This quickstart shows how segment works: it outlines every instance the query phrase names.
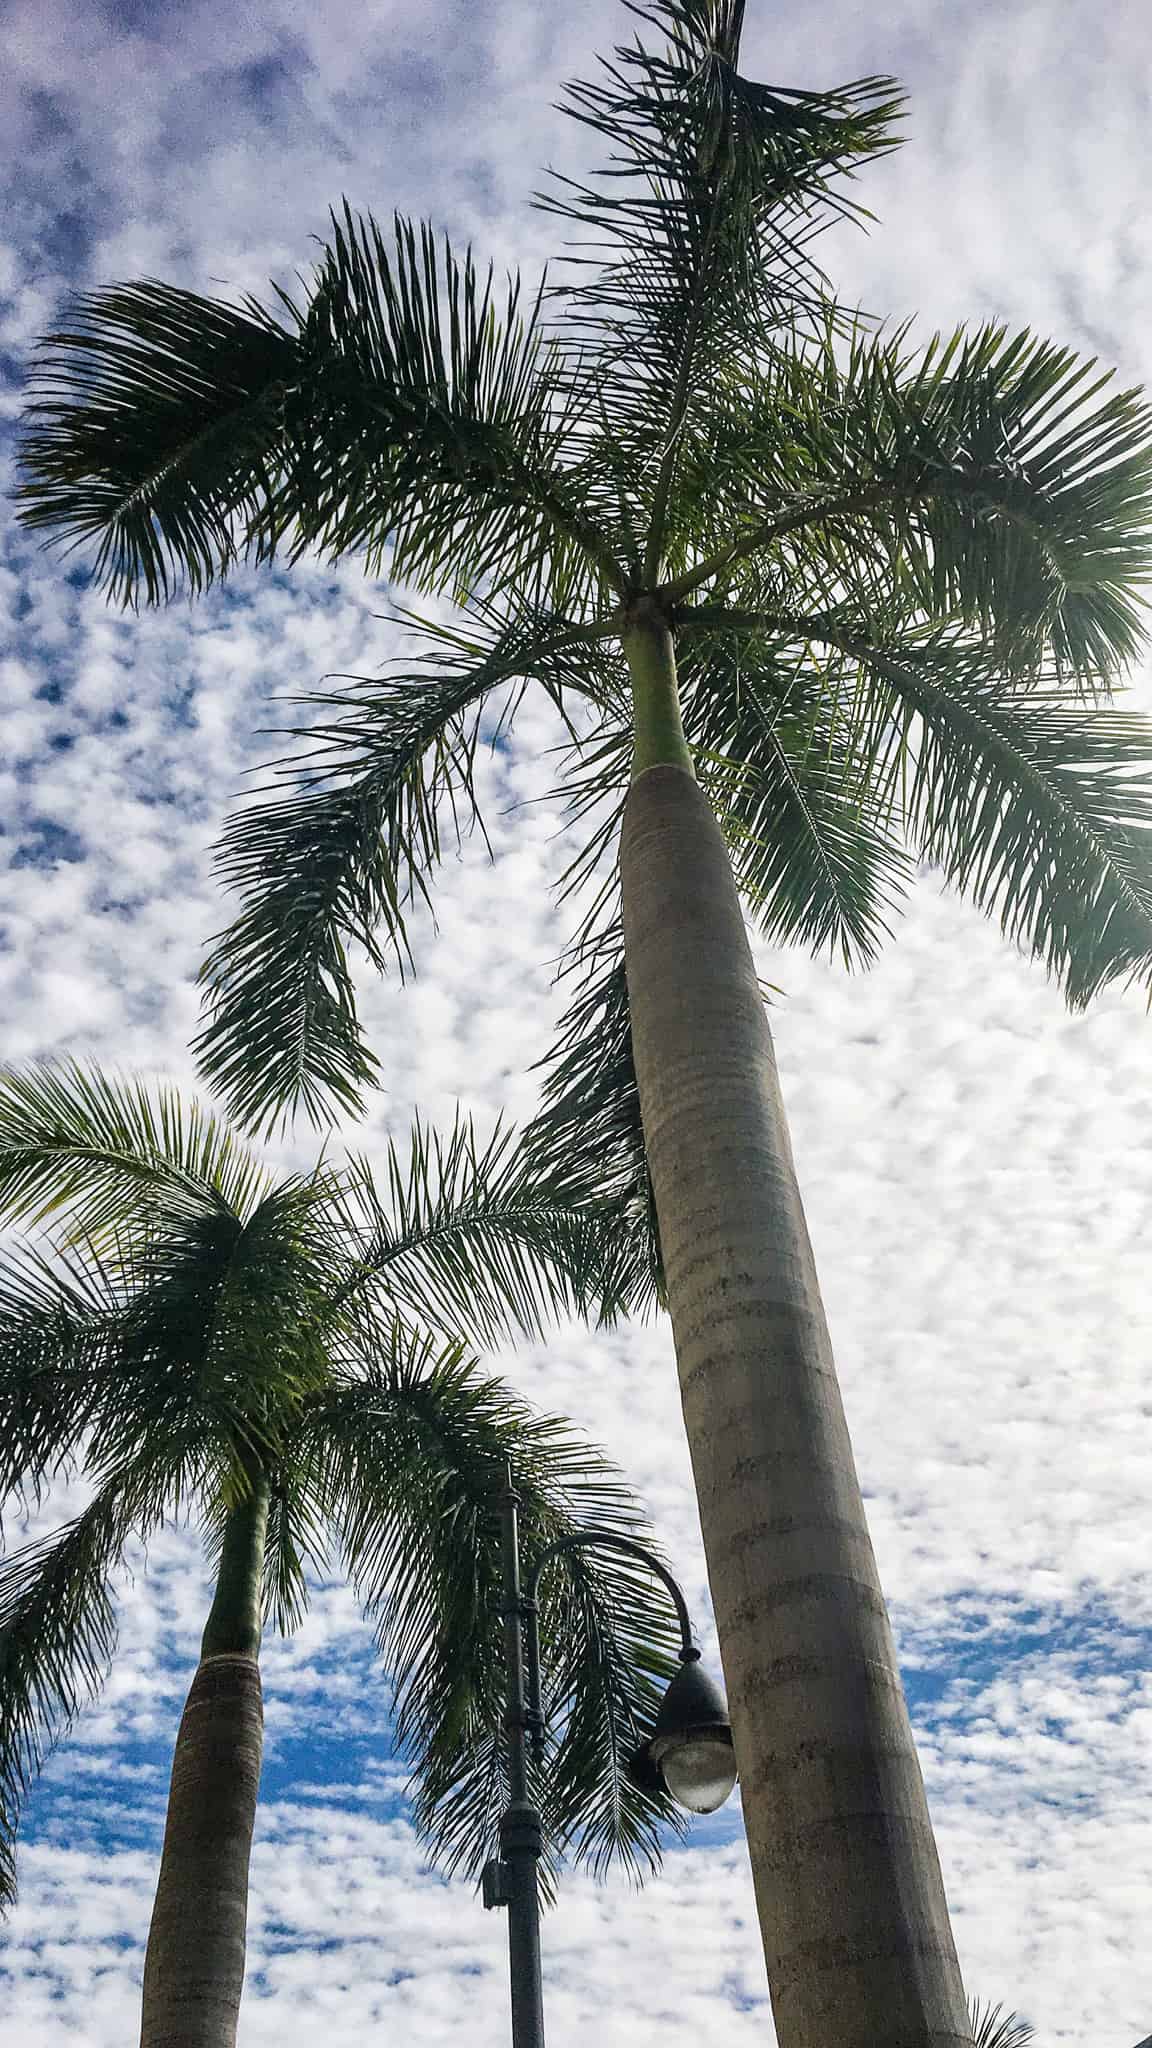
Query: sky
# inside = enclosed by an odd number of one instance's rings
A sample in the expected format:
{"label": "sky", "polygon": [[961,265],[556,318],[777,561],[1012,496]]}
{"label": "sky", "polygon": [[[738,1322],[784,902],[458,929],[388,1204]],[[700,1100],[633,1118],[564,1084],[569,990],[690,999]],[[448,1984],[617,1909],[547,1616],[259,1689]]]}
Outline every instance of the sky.
{"label": "sky", "polygon": [[[1148,1235],[1152,1026],[1141,992],[1113,993],[1071,1018],[1040,970],[925,874],[886,954],[866,977],[792,951],[761,951],[795,1147],[875,1541],[896,1625],[968,1990],[1025,2013],[1046,2048],[1128,2048],[1152,2029],[1152,1753]],[[0,125],[10,141],[0,254],[0,427],[10,439],[26,351],[71,287],[149,275],[236,295],[307,269],[330,203],[421,212],[533,277],[549,248],[549,223],[527,206],[542,164],[579,168],[584,143],[554,109],[557,87],[626,29],[617,0],[565,5],[203,0],[9,0],[0,34]],[[193,1080],[194,976],[206,937],[223,921],[207,859],[220,820],[286,714],[272,700],[340,673],[371,674],[398,644],[388,591],[350,564],[243,573],[208,600],[134,618],[108,611],[77,563],[42,555],[8,524],[0,548],[0,1009],[5,1057],[76,1053]],[[960,320],[1026,324],[1117,366],[1125,384],[1152,380],[1152,219],[1146,207],[1150,32],[1136,0],[979,6],[749,0],[744,69],[771,84],[812,87],[893,71],[912,94],[906,144],[859,188],[878,220],[869,237],[837,231],[824,253],[843,296],[927,333]],[[245,2048],[344,2048],[401,2030],[413,2048],[448,2048],[465,2016],[473,2048],[508,2039],[503,1918],[428,1870],[411,1829],[389,1736],[387,1687],[344,1583],[333,1576],[293,1641],[266,1645],[267,1758],[254,1858]],[[0,1938],[0,2036],[5,2048],[119,2048],[132,2037],[171,1745],[206,1608],[207,1584],[193,1536],[175,1529],[156,1538],[123,1583],[121,1651],[102,1696],[52,1758],[28,1810],[20,1904]],[[364,1014],[385,1075],[364,1127],[336,1134],[371,1151],[413,1115],[527,1116],[561,999],[550,983],[564,928],[548,893],[572,849],[546,802],[556,730],[532,703],[480,773],[492,853],[472,842],[447,864],[410,984],[364,981]],[[558,2044],[594,2027],[601,2048],[773,2042],[737,1808],[698,1825],[642,1893],[570,1877],[544,1931],[549,2029]],[[707,1595],[666,1325],[593,1336],[573,1326],[497,1362],[533,1400],[570,1415],[626,1467],[704,1625]],[[278,1146],[284,1162],[310,1156],[304,1135]],[[38,1527],[68,1513],[57,1494]]]}

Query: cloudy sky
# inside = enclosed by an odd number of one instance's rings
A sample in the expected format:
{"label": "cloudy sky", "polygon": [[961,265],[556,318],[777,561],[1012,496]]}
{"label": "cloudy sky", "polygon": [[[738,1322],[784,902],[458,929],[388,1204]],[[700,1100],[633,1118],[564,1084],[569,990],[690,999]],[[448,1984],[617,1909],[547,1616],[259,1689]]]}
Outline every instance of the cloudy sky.
{"label": "cloudy sky", "polygon": [[[1151,1021],[1137,992],[1070,1020],[1044,976],[926,876],[886,957],[865,980],[793,953],[764,955],[795,1142],[876,1541],[898,1629],[969,1989],[1027,2013],[1044,2045],[1127,2048],[1152,2028],[1152,1850],[1149,1290]],[[307,266],[329,202],[426,212],[498,259],[536,269],[549,229],[526,205],[541,163],[579,164],[581,139],[552,109],[557,86],[622,31],[615,1],[269,0],[8,0],[0,58],[0,115],[11,171],[0,251],[0,343],[6,427],[18,413],[22,354],[69,286],[149,274],[236,294]],[[369,673],[395,645],[386,592],[349,567],[244,575],[206,603],[126,620],[10,531],[1,557],[0,998],[8,1057],[75,1051],[188,1077],[196,961],[220,918],[205,859],[221,815],[279,716],[268,699],[339,671]],[[827,247],[843,293],[886,315],[1028,323],[1118,365],[1126,382],[1152,381],[1152,229],[1148,212],[1149,32],[1138,0],[1048,0],[1005,6],[749,0],[745,68],[772,83],[812,87],[891,70],[912,92],[907,147],[868,175],[876,230]],[[255,1857],[247,2045],[357,2047],[374,2035],[445,2048],[465,2021],[475,2048],[507,2039],[502,1920],[424,1868],[390,1753],[386,1692],[345,1589],[334,1579],[295,1642],[267,1646],[268,1758]],[[53,1759],[28,1814],[22,1902],[0,1942],[4,2048],[120,2048],[132,2035],[170,1748],[207,1598],[194,1543],[173,1530],[124,1584],[122,1654],[101,1700]],[[548,971],[562,938],[547,892],[568,851],[544,805],[553,729],[532,709],[483,772],[494,859],[471,846],[449,867],[411,986],[369,985],[364,1006],[386,1073],[367,1143],[424,1112],[527,1113],[557,1007]],[[703,1824],[642,1895],[570,1881],[545,1933],[551,2037],[559,2045],[594,2027],[602,2048],[773,2040],[736,1813]],[[533,1397],[573,1415],[628,1467],[700,1612],[703,1576],[666,1328],[593,1338],[574,1328],[503,1363]]]}

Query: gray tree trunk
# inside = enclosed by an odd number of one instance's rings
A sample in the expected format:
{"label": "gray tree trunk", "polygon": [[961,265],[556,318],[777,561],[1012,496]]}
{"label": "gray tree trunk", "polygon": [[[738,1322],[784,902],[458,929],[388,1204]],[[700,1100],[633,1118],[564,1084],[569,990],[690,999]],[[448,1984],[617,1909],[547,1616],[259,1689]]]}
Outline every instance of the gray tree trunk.
{"label": "gray tree trunk", "polygon": [[969,2048],[972,2039],[925,1795],[857,1479],[794,1170],[766,1017],[723,838],[690,771],[661,764],[638,774],[627,803],[620,852],[629,1001],[647,1153],[657,1205],[684,1408],[729,1699],[775,2021],[781,2048]]}
{"label": "gray tree trunk", "polygon": [[263,1717],[259,1659],[262,1619],[262,1591],[269,1497],[268,1476],[254,1463],[247,1472],[248,1488],[227,1513],[214,1598],[176,1741],[161,1866],[146,1954],[143,1991],[141,2048],[234,2048],[245,1967],[249,1868],[262,1757]]}
{"label": "gray tree trunk", "polygon": [[234,2048],[244,1975],[249,1867],[262,1755],[262,1696],[258,1661],[251,1655],[216,1654],[200,1662],[188,1694],[175,1749],[162,1860],[145,1961],[141,2048]]}

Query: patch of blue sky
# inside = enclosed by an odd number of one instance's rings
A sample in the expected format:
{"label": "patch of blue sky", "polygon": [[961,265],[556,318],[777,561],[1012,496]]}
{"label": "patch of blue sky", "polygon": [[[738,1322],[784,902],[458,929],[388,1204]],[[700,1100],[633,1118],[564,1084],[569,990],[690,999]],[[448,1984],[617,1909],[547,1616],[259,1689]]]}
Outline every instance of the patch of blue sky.
{"label": "patch of blue sky", "polygon": [[[61,862],[76,863],[84,861],[88,850],[82,837],[68,827],[48,817],[34,816],[23,823],[11,863],[14,868],[35,867],[49,867]],[[5,836],[0,825],[0,837]]]}
{"label": "patch of blue sky", "polygon": [[909,1696],[919,1703],[931,1702],[957,1683],[982,1683],[1005,1670],[1039,1659],[1061,1658],[1084,1673],[1134,1673],[1152,1664],[1152,1628],[1142,1627],[1121,1616],[1104,1600],[1073,1609],[1042,1607],[1006,1597],[992,1607],[981,1602],[968,1605],[957,1599],[957,1623],[942,1633],[935,1626],[901,1633],[901,1663]]}

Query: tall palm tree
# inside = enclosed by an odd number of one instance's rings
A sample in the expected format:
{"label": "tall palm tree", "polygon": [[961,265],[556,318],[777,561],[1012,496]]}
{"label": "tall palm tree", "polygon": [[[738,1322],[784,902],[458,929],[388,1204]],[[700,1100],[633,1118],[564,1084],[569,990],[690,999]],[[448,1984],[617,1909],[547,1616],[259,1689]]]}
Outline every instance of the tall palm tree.
{"label": "tall palm tree", "polygon": [[[605,1304],[598,1224],[555,1182],[532,1181],[505,1136],[480,1149],[463,1125],[443,1144],[418,1129],[408,1155],[393,1150],[383,1190],[363,1166],[276,1180],[217,1121],[172,1093],[72,1066],[0,1074],[0,1221],[41,1225],[0,1256],[0,1494],[37,1495],[61,1473],[82,1478],[88,1501],[63,1528],[11,1551],[0,1564],[0,1902],[13,1895],[16,1812],[48,1731],[70,1719],[99,1683],[116,1646],[112,1577],[128,1545],[169,1521],[190,1519],[202,1529],[216,1584],[175,1748],[163,1852],[144,1970],[142,2048],[231,2048],[243,1980],[249,1861],[261,1757],[260,1643],[266,1617],[289,1632],[307,1606],[307,1570],[335,1547],[343,1557],[395,1689],[396,1738],[413,1766],[415,1824],[448,1864],[475,1870],[491,1846],[500,1770],[500,1532],[495,1500],[510,1465],[531,1549],[591,1518],[628,1532],[640,1519],[616,1473],[562,1422],[533,1414],[500,1380],[482,1376],[456,1331],[538,1330],[555,1310]],[[565,1591],[543,1614],[555,1739],[539,1780],[550,1842],[593,1863],[652,1864],[668,1803],[636,1792],[618,1770],[673,1664],[671,1628],[653,1615],[650,1592],[624,1556],[600,1564],[581,1551]]]}
{"label": "tall palm tree", "polygon": [[860,210],[846,187],[856,169],[894,146],[898,95],[885,78],[819,94],[762,87],[738,69],[744,0],[653,0],[637,13],[664,41],[626,46],[566,103],[611,161],[587,182],[553,181],[541,203],[585,242],[564,286],[524,298],[403,219],[391,235],[345,208],[303,293],[233,304],[147,281],[89,295],[49,342],[24,449],[23,514],[33,527],[95,546],[95,575],[125,603],[203,588],[238,561],[315,548],[460,604],[456,624],[424,624],[417,652],[313,712],[314,751],[274,798],[240,814],[225,834],[220,869],[244,907],[208,962],[204,1068],[245,1120],[357,1101],[376,1064],[357,1027],[346,945],[356,940],[379,966],[404,951],[407,908],[430,891],[443,837],[475,816],[475,749],[534,684],[556,705],[572,740],[562,791],[588,838],[568,885],[590,885],[595,904],[573,947],[584,973],[535,1136],[541,1155],[579,1152],[625,1206],[636,1259],[657,1228],[733,1720],[777,2028],[783,2048],[926,2048],[970,2039],[927,1808],[846,1428],[741,903],[768,937],[870,958],[919,857],[934,864],[1085,1004],[1103,984],[1152,970],[1150,733],[1106,700],[1143,640],[1137,590],[1150,565],[1152,412],[1060,346],[993,327],[917,345],[837,306],[810,248],[822,225]]}

